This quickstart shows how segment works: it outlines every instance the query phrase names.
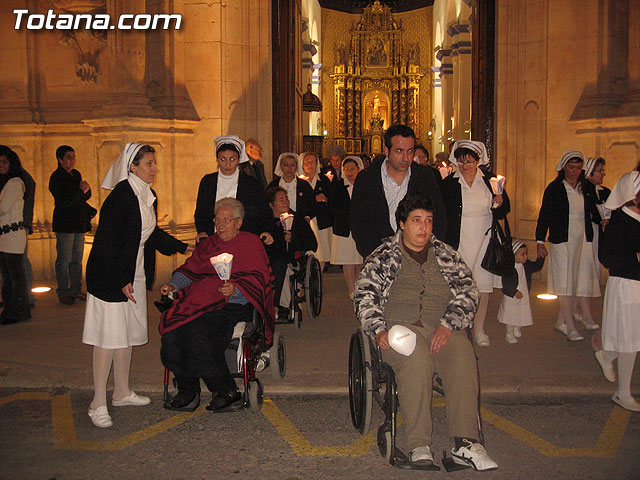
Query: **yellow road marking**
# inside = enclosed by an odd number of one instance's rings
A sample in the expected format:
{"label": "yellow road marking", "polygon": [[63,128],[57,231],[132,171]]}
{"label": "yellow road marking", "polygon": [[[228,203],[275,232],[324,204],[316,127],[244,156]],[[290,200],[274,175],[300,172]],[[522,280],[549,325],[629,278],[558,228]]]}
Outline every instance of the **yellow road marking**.
{"label": "yellow road marking", "polygon": [[573,448],[557,446],[507,420],[484,407],[482,409],[482,419],[488,422],[526,444],[534,448],[544,455],[552,457],[580,457],[613,458],[616,454],[630,418],[631,413],[617,406],[613,410],[594,447]]}
{"label": "yellow road marking", "polygon": [[130,446],[144,441],[186,421],[201,415],[206,411],[203,405],[193,412],[182,412],[142,430],[135,432],[113,441],[83,441],[77,439],[76,434],[70,395],[52,396],[48,394],[39,392],[22,392],[0,399],[0,405],[19,400],[50,400],[52,408],[52,417],[54,436],[54,448],[59,449],[84,450],[98,450],[109,451],[122,450]]}
{"label": "yellow road marking", "polygon": [[[205,413],[205,407],[201,406],[196,411],[179,413],[156,424],[113,441],[83,441],[77,439],[70,394],[54,396],[41,392],[20,392],[0,399],[0,406],[16,401],[25,400],[51,401],[54,438],[54,448],[59,449],[88,450],[103,450],[107,451],[122,450],[130,446],[144,441]],[[482,414],[484,420],[547,456],[554,457],[580,457],[613,458],[617,452],[632,413],[615,406],[595,445],[591,447],[570,448],[557,446],[483,407]],[[288,444],[294,453],[299,456],[364,456],[376,443],[376,428],[352,443],[344,446],[320,446],[312,445],[275,404],[271,399],[265,397],[262,412]],[[441,397],[434,397],[433,406],[445,406],[445,399]]]}

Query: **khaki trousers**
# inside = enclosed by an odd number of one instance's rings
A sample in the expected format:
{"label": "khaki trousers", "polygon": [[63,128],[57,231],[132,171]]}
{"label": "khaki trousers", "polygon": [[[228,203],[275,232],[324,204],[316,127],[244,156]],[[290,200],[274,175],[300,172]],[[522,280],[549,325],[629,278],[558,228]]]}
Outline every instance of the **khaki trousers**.
{"label": "khaki trousers", "polygon": [[392,350],[383,350],[383,360],[393,367],[397,384],[399,407],[404,419],[406,428],[406,447],[408,451],[420,446],[432,446],[432,418],[431,414],[432,396],[432,380],[434,372],[438,373],[443,382],[446,399],[446,408],[450,437],[464,437],[478,440],[479,436],[477,421],[478,403],[478,383],[475,353],[465,331],[454,330],[447,342],[438,353],[432,355],[429,351],[429,340],[435,328],[430,330],[410,324],[409,328],[417,333],[416,347],[411,356],[404,356]]}

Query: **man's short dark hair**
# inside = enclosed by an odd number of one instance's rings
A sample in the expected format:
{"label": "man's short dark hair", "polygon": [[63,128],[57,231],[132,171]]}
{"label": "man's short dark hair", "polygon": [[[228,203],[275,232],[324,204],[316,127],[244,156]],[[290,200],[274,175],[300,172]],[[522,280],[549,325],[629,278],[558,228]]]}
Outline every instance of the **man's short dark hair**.
{"label": "man's short dark hair", "polygon": [[56,157],[58,161],[62,160],[68,151],[74,152],[74,150],[71,146],[65,145],[60,145],[56,150]]}
{"label": "man's short dark hair", "polygon": [[412,128],[405,125],[400,124],[396,124],[389,127],[386,131],[384,135],[384,141],[385,145],[388,149],[392,149],[392,145],[391,138],[399,135],[405,138],[409,138],[410,137],[414,139],[414,142],[416,142],[416,137],[415,133]]}
{"label": "man's short dark hair", "polygon": [[421,209],[433,213],[434,211],[434,204],[431,198],[422,193],[412,193],[406,195],[404,199],[399,202],[395,215],[397,224],[399,227],[400,222],[405,223],[409,215],[412,211]]}

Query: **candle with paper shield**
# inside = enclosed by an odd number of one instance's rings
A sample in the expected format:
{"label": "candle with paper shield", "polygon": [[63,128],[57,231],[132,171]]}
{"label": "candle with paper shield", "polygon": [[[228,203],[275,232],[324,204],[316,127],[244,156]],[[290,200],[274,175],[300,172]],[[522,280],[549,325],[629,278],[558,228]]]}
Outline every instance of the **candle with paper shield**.
{"label": "candle with paper shield", "polygon": [[390,346],[399,353],[406,356],[410,356],[414,351],[416,344],[416,333],[404,326],[400,325],[395,325],[388,331],[388,341]]}
{"label": "candle with paper shield", "polygon": [[450,174],[450,171],[445,162],[442,162],[441,166],[438,169],[443,180],[444,179]]}
{"label": "candle with paper shield", "polygon": [[232,267],[233,255],[229,253],[223,253],[216,256],[210,258],[210,262],[218,274],[221,280],[227,282],[230,278]]}
{"label": "candle with paper shield", "polygon": [[504,186],[507,178],[500,175],[496,176],[498,177],[493,177],[490,179],[490,183],[492,187],[493,193],[496,195],[502,194],[504,190]]}
{"label": "candle with paper shield", "polygon": [[284,230],[289,231],[291,230],[294,217],[294,215],[289,213],[282,213],[279,218],[280,218],[281,223]]}

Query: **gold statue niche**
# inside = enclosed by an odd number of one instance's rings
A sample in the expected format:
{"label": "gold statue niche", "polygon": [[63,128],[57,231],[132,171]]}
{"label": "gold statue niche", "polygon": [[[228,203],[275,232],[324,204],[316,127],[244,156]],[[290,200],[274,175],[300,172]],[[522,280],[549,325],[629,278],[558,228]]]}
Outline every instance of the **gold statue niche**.
{"label": "gold statue niche", "polygon": [[364,9],[358,23],[352,26],[348,43],[336,42],[336,63],[330,76],[334,82],[334,106],[335,122],[334,143],[343,146],[349,153],[382,153],[382,137],[384,130],[392,124],[401,123],[417,128],[420,94],[420,80],[424,75],[420,73],[418,45],[414,43],[405,45],[403,41],[404,30],[401,24],[395,20],[389,8],[376,1]]}

